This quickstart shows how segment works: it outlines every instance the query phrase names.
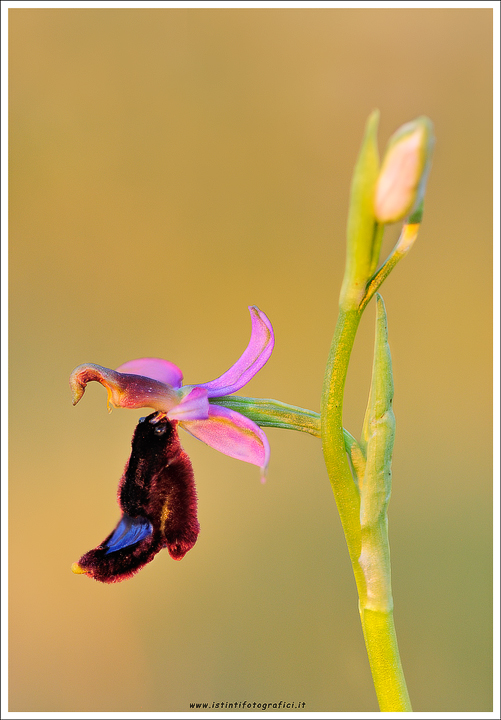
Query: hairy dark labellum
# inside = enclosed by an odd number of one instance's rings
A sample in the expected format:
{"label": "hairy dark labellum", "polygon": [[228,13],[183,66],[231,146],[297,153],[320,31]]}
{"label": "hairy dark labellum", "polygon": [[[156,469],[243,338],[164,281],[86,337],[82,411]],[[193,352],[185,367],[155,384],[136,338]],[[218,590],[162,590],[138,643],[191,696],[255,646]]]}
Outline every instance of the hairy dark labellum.
{"label": "hairy dark labellum", "polygon": [[177,424],[157,412],[139,420],[132,439],[132,451],[119,485],[118,502],[123,514],[117,526],[100,545],[85,554],[73,567],[74,572],[87,574],[100,582],[108,583],[119,582],[132,576],[153,558],[161,549],[166,548],[173,559],[180,560],[194,545],[200,532],[197,516],[197,499],[192,466],[188,456],[181,447],[176,428]]}

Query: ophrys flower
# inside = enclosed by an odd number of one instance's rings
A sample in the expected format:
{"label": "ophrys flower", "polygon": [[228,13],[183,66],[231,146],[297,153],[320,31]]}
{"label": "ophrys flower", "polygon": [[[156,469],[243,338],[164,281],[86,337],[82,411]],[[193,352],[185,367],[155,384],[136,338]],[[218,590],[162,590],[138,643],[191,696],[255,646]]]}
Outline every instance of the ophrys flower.
{"label": "ophrys flower", "polygon": [[270,455],[269,444],[265,434],[256,423],[235,410],[218,405],[217,400],[238,391],[261,369],[270,357],[274,344],[273,328],[266,315],[255,306],[251,306],[252,333],[248,347],[236,363],[216,380],[196,385],[182,385],[182,372],[176,365],[158,358],[143,358],[127,362],[115,370],[92,364],[79,365],[70,376],[74,404],[79,402],[89,381],[100,382],[108,390],[108,406],[127,408],[151,407],[157,412],[140,421],[134,433],[131,456],[126,466],[119,488],[118,499],[123,515],[115,530],[95,549],[85,554],[73,567],[74,573],[85,573],[103,582],[116,582],[129,577],[151,560],[160,549],[167,546],[173,559],[181,559],[196,542],[199,528],[196,512],[196,494],[191,463],[179,444],[176,428],[178,424],[194,436],[224,454],[260,466],[264,478]]}

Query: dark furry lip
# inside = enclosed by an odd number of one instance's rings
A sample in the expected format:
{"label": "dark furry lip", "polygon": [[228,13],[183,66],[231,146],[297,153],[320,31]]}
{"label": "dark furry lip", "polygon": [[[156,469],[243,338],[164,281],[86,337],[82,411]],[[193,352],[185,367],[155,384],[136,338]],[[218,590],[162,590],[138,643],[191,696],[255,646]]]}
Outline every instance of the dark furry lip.
{"label": "dark furry lip", "polygon": [[199,525],[197,517],[197,498],[192,466],[187,454],[182,450],[177,433],[177,422],[168,420],[164,413],[157,412],[139,420],[132,439],[132,451],[119,484],[118,501],[122,515],[114,530],[96,547],[83,555],[72,567],[74,574],[85,574],[100,582],[113,583],[130,578],[154,558],[159,551],[166,547],[174,560],[181,560],[196,542],[199,532]]}

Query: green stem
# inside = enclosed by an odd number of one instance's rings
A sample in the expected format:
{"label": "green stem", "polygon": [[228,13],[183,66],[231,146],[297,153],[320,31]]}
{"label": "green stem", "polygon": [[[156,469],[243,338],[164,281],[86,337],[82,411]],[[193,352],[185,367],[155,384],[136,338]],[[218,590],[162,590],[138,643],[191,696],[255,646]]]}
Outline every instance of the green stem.
{"label": "green stem", "polygon": [[361,548],[360,525],[360,499],[358,489],[353,479],[345,452],[342,421],[343,396],[349,360],[361,315],[358,310],[340,310],[325,373],[321,413],[323,454],[342,524],[358,587],[363,587],[365,583],[363,574],[358,564]]}
{"label": "green stem", "polygon": [[364,637],[374,683],[381,712],[412,712],[410,700],[407,689],[400,659],[393,617],[393,611],[374,611],[360,608],[360,614]]}
{"label": "green stem", "polygon": [[[371,559],[376,567],[389,564],[389,546],[385,537],[376,538],[384,529],[381,525],[371,528],[361,527],[359,490],[352,476],[346,455],[342,424],[343,396],[349,360],[362,312],[361,308],[353,310],[340,310],[325,374],[322,402],[321,422],[324,457],[344,531],[359,595],[359,606],[363,631],[374,684],[381,711],[412,711],[399,656],[394,624],[390,586],[389,593],[383,597],[369,595],[363,568],[360,562],[363,536],[366,547],[368,539],[374,551]],[[381,552],[385,557],[377,557]]]}
{"label": "green stem", "polygon": [[370,300],[397,264],[410,250],[416,239],[420,225],[417,223],[404,225],[398,241],[392,252],[380,269],[371,277],[367,283],[366,289],[359,308],[361,312],[363,311]]}

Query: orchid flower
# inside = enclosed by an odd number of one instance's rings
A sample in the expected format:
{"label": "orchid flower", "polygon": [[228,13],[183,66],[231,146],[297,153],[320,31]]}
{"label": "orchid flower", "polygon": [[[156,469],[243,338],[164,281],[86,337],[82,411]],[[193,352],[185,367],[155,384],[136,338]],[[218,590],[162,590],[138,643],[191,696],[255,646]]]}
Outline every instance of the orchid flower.
{"label": "orchid flower", "polygon": [[175,364],[156,358],[144,358],[127,362],[114,370],[91,364],[80,365],[71,373],[70,380],[74,405],[78,403],[89,381],[100,382],[108,390],[108,406],[131,408],[151,407],[155,410],[154,414],[140,420],[133,437],[132,452],[119,485],[118,500],[123,515],[114,531],[98,546],[84,555],[72,568],[75,573],[88,575],[102,582],[116,582],[130,577],[152,559],[165,546],[174,559],[180,560],[195,543],[199,532],[196,493],[191,462],[180,446],[177,430],[178,424],[194,436],[224,454],[260,466],[263,480],[269,460],[270,450],[266,435],[255,422],[237,411],[216,403],[246,385],[270,358],[274,344],[273,330],[269,319],[256,306],[250,306],[252,332],[248,347],[237,362],[225,373],[211,382],[195,385],[182,385],[182,372]]}
{"label": "orchid flower", "polygon": [[181,370],[171,362],[157,358],[143,358],[126,362],[114,370],[91,364],[80,365],[71,373],[70,380],[74,406],[81,398],[89,381],[96,381],[105,386],[108,392],[108,406],[131,408],[149,407],[163,414],[171,421],[177,420],[182,428],[208,445],[228,456],[260,466],[264,478],[270,455],[269,444],[265,434],[256,423],[238,412],[217,404],[217,399],[231,395],[246,385],[266,363],[272,352],[274,344],[273,328],[267,316],[255,306],[249,306],[253,328],[249,345],[238,361],[225,373],[213,381],[196,385],[182,385],[183,376]]}

